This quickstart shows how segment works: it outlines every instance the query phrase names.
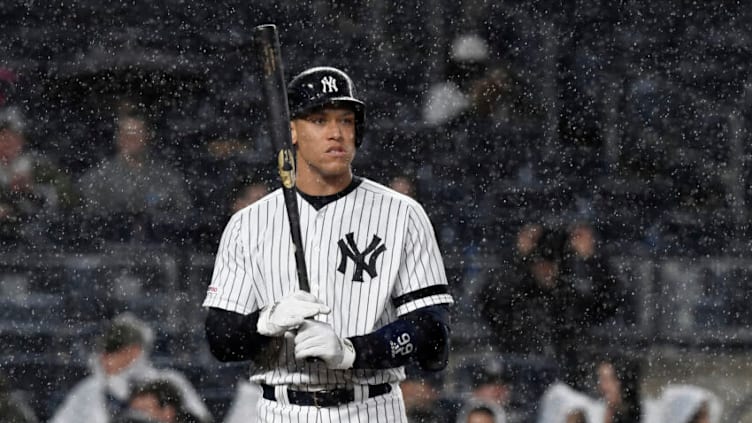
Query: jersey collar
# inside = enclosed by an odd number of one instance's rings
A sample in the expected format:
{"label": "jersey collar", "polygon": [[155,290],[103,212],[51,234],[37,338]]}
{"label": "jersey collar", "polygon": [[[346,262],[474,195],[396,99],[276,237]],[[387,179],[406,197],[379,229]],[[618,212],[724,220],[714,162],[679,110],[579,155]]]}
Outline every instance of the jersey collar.
{"label": "jersey collar", "polygon": [[310,204],[317,210],[319,210],[325,206],[347,195],[356,189],[362,182],[362,178],[355,176],[353,176],[351,183],[343,190],[335,194],[323,196],[315,196],[304,193],[300,190],[296,191]]}

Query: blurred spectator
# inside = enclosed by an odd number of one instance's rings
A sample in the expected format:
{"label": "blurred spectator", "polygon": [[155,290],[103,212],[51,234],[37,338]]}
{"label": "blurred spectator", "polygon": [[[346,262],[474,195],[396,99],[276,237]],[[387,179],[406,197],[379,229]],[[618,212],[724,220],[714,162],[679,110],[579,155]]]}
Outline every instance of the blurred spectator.
{"label": "blurred spectator", "polygon": [[183,401],[178,388],[168,380],[153,380],[138,385],[134,387],[129,399],[127,409],[114,421],[118,423],[198,423],[199,421],[183,410]]}
{"label": "blurred spectator", "polygon": [[710,391],[700,387],[691,385],[668,385],[663,391],[660,402],[660,413],[662,422],[683,423],[719,423],[721,418],[722,406],[718,397]]}
{"label": "blurred spectator", "polygon": [[450,60],[447,71],[446,80],[437,82],[430,87],[423,103],[423,119],[428,125],[439,126],[462,114],[470,106],[469,91],[471,82],[485,70],[485,65],[489,57],[489,48],[487,42],[477,34],[470,33],[458,36],[451,45]]}
{"label": "blurred spectator", "polygon": [[[526,183],[535,178],[532,162],[538,161],[533,152],[539,136],[527,129],[532,114],[525,105],[519,82],[505,64],[496,61],[495,54],[483,37],[475,33],[465,33],[456,37],[451,46],[450,60],[445,69],[446,77],[431,86],[423,102],[423,119],[426,124],[422,138],[426,148],[432,151],[433,160],[419,165],[419,191],[426,194],[437,206],[433,214],[439,214],[435,220],[450,229],[438,234],[440,245],[452,246],[461,250],[468,246],[467,256],[471,259],[475,245],[492,228],[485,223],[489,218],[480,207],[478,198],[483,198],[500,179],[513,180],[525,177],[523,169],[530,169]],[[492,199],[492,205],[504,199]]]}
{"label": "blurred spectator", "polygon": [[563,383],[558,382],[549,386],[541,398],[537,421],[537,423],[597,423],[596,401],[595,400]]}
{"label": "blurred spectator", "polygon": [[559,364],[561,379],[579,390],[588,371],[582,368],[580,356],[591,344],[591,329],[615,313],[620,293],[596,244],[590,227],[577,224],[570,232],[557,226],[547,227],[535,223],[522,226],[517,235],[513,266],[505,271],[491,270],[489,280],[481,306],[481,313],[493,329],[501,351],[544,356]]}
{"label": "blurred spectator", "polygon": [[58,212],[72,203],[72,189],[69,179],[48,159],[36,153],[25,151],[26,141],[23,130],[23,120],[19,111],[14,108],[7,108],[0,112],[0,238],[7,241],[14,241],[23,238],[30,242],[39,242],[44,233],[44,224],[55,219]]}
{"label": "blurred spectator", "polygon": [[565,237],[562,232],[554,229],[525,225],[519,231],[517,237],[517,250],[514,260],[515,266],[510,269],[495,269],[489,270],[488,288],[481,292],[488,294],[482,298],[481,313],[495,332],[496,340],[502,352],[510,352],[553,356],[554,349],[575,323],[570,320],[573,316],[571,292],[560,284],[560,266]]}
{"label": "blurred spectator", "polygon": [[512,393],[512,389],[511,382],[503,363],[498,359],[494,357],[485,357],[475,365],[471,367],[471,398],[502,408],[505,408],[509,403]]}
{"label": "blurred spectator", "polygon": [[399,384],[403,394],[408,422],[413,423],[434,422],[438,423],[447,422],[451,422],[449,406],[442,401],[442,382],[440,373],[420,371],[412,367],[406,368],[407,378]]}
{"label": "blurred spectator", "polygon": [[506,423],[506,420],[503,411],[496,406],[484,403],[481,401],[472,401],[461,411],[457,420],[455,421],[458,423]]}
{"label": "blurred spectator", "polygon": [[269,187],[265,182],[259,181],[257,182],[243,183],[238,190],[230,206],[230,214],[233,214],[242,209],[254,203],[262,198],[269,193]]}
{"label": "blurred spectator", "polygon": [[584,347],[591,348],[597,345],[592,336],[591,329],[614,317],[624,302],[624,293],[610,266],[609,258],[598,241],[595,229],[589,221],[576,221],[566,226],[566,241],[561,268],[561,279],[565,285],[574,291],[579,305],[577,323],[574,328],[573,341],[563,352],[565,356],[564,368],[566,373],[562,375],[565,381],[576,389],[583,390],[589,372],[586,361],[582,359]]}
{"label": "blurred spectator", "polygon": [[598,417],[598,422],[607,423],[637,423],[641,421],[642,415],[641,398],[640,394],[641,372],[639,361],[633,359],[619,358],[607,358],[598,362],[596,367],[598,390],[601,396],[602,415]]}
{"label": "blurred spectator", "polygon": [[506,409],[509,404],[512,393],[512,387],[502,362],[495,357],[486,356],[465,368],[469,373],[469,380],[470,384],[469,397],[465,400],[459,413],[458,422],[470,421],[473,411],[479,408],[486,409],[475,418],[480,419],[482,415],[491,415],[496,422],[507,422]]}
{"label": "blurred spectator", "polygon": [[399,174],[392,177],[389,182],[389,187],[402,194],[415,198],[416,194],[416,188],[413,179],[408,176],[404,174]]}
{"label": "blurred spectator", "polygon": [[[158,161],[150,152],[150,143],[153,137],[153,133],[145,116],[125,105],[117,117],[117,128],[115,137],[116,151],[115,156],[102,162],[85,174],[77,184],[84,201],[84,211],[87,216],[97,219],[103,219],[112,226],[124,226],[123,230],[127,235],[140,229],[154,225],[164,230],[179,230],[183,228],[192,209],[190,200],[183,177],[165,163]],[[164,233],[151,234],[154,239],[161,240]],[[149,238],[148,231],[144,233],[143,237]]]}
{"label": "blurred spectator", "polygon": [[482,77],[486,71],[489,57],[489,46],[481,36],[473,33],[457,35],[451,46],[449,62],[446,67],[444,80],[433,82],[423,100],[423,120],[427,127],[422,137],[426,147],[432,151],[433,160],[421,162],[418,171],[419,192],[426,194],[439,209],[433,212],[440,226],[445,227],[439,235],[439,244],[460,246],[466,242],[463,225],[469,220],[464,216],[472,206],[477,187],[472,184],[473,175],[479,171],[476,167],[486,157],[478,158],[482,151],[479,145],[487,140],[476,137],[477,126],[473,120],[474,114],[470,109],[470,92],[473,82]]}
{"label": "blurred spectator", "polygon": [[202,422],[208,422],[212,420],[208,410],[198,394],[184,375],[174,370],[154,368],[148,357],[154,338],[153,330],[142,321],[129,313],[123,313],[112,320],[99,340],[98,348],[91,360],[92,373],[76,385],[63,401],[50,422],[55,423],[78,423],[84,421],[88,423],[106,423],[121,413],[126,406],[134,384],[159,379],[167,379],[179,389],[184,402],[185,409]]}
{"label": "blurred spectator", "polygon": [[33,410],[26,400],[20,392],[14,392],[4,376],[0,374],[0,421],[4,423],[37,423],[38,420]]}

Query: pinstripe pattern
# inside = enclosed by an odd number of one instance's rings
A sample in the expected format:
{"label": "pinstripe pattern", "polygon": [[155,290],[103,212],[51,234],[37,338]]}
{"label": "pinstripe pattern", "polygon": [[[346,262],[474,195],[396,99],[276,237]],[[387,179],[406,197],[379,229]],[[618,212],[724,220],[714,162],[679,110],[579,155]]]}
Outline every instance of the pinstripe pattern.
{"label": "pinstripe pattern", "polygon": [[[311,292],[332,308],[332,313],[316,317],[330,324],[340,337],[364,335],[394,321],[401,315],[429,305],[453,303],[451,295],[439,293],[425,297],[417,296],[395,308],[392,300],[434,285],[447,285],[446,275],[431,223],[422,207],[412,199],[364,178],[359,186],[347,195],[317,210],[299,195],[298,204]],[[276,191],[232,216],[222,235],[213,274],[204,305],[247,314],[277,301],[285,294],[298,288],[293,248],[281,189]],[[272,385],[288,385],[295,389],[315,390],[340,386],[399,382],[405,377],[403,368],[380,370],[329,370],[319,361],[294,361],[294,347],[291,336],[287,336],[276,366],[259,370],[251,379]],[[345,407],[343,421],[370,421],[367,412],[400,416],[401,403],[381,404],[385,399],[371,399],[352,409]],[[291,421],[279,418],[290,411],[274,402],[265,401],[261,416],[268,415],[267,421]],[[361,265],[373,264],[374,276],[364,266],[358,267],[354,259],[346,257],[338,243],[346,243],[350,233],[355,245],[353,253],[360,254]],[[303,406],[301,421],[340,421],[338,417],[322,416],[321,411],[312,418]],[[372,243],[386,249],[377,255],[362,255]],[[344,257],[344,274],[336,269],[342,266]]]}

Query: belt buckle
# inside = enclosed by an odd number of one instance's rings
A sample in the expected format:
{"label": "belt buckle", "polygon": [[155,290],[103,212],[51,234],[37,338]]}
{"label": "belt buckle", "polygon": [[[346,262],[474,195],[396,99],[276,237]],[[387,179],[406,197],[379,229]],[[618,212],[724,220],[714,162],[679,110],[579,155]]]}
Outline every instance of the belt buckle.
{"label": "belt buckle", "polygon": [[[313,402],[315,407],[320,408],[324,406],[319,402],[323,402],[325,399],[325,395],[329,393],[330,392],[326,390],[322,390],[320,391],[316,391],[312,392]],[[323,397],[319,398],[319,396],[320,395]]]}

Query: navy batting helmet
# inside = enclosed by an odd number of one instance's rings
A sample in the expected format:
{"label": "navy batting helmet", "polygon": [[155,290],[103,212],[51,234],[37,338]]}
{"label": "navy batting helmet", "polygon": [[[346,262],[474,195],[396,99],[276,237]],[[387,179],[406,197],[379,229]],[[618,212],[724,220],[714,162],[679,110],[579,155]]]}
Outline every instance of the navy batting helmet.
{"label": "navy batting helmet", "polygon": [[353,83],[349,76],[341,70],[331,67],[315,67],[304,71],[293,78],[288,85],[288,102],[291,118],[301,117],[315,110],[327,105],[346,106],[354,111],[356,122],[356,146],[361,143],[365,122],[365,104],[355,97],[355,92]]}

